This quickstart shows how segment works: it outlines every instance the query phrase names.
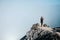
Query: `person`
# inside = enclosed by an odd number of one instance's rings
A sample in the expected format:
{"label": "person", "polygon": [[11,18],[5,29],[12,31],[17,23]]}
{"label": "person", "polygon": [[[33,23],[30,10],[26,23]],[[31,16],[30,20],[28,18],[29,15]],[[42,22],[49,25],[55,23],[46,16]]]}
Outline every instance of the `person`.
{"label": "person", "polygon": [[40,20],[41,24],[41,28],[43,25],[43,20],[44,20],[42,16],[41,16]]}

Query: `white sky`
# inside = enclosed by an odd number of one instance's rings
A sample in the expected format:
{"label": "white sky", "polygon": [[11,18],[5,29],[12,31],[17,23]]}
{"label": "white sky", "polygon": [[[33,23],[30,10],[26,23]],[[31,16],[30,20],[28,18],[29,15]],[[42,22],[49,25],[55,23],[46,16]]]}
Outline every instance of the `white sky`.
{"label": "white sky", "polygon": [[[32,25],[32,24],[37,23],[39,23],[39,19],[42,15],[44,18],[44,23],[45,23],[52,27],[59,27],[60,25],[60,0],[48,0],[50,1],[46,0],[28,0],[30,1],[26,0],[0,0],[0,36],[1,34],[0,39],[2,40],[17,40],[24,36],[25,35],[27,31],[29,31]],[[7,39],[7,38],[8,38],[9,39]]]}

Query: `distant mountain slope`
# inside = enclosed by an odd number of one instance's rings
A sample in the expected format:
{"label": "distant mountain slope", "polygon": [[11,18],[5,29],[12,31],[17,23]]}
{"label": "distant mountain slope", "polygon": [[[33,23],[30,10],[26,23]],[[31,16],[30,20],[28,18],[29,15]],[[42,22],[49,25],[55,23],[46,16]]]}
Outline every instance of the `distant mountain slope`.
{"label": "distant mountain slope", "polygon": [[58,32],[60,32],[60,27],[54,27],[56,28],[52,28],[54,29]]}

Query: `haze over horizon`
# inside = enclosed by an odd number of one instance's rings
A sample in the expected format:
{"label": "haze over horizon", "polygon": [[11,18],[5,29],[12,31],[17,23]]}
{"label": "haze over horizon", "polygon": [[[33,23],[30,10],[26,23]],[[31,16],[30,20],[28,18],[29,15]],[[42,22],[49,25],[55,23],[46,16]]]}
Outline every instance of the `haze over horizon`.
{"label": "haze over horizon", "polygon": [[30,31],[31,26],[35,23],[39,23],[40,21],[39,19],[42,15],[44,18],[44,23],[45,23],[51,27],[60,27],[60,0],[28,0],[30,1],[26,0],[0,0],[0,36],[1,34],[0,39],[3,40],[17,40],[24,36],[29,29]]}

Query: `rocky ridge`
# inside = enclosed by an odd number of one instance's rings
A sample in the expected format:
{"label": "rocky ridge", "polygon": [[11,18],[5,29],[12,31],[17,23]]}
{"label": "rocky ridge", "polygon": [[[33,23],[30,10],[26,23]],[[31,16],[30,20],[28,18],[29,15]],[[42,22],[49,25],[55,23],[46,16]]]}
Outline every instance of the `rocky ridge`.
{"label": "rocky ridge", "polygon": [[57,32],[55,28],[51,28],[49,27],[45,24],[41,27],[39,23],[35,23],[37,24],[33,24],[33,26],[32,26],[30,31],[28,31],[24,37],[19,40],[60,40],[60,32]]}

